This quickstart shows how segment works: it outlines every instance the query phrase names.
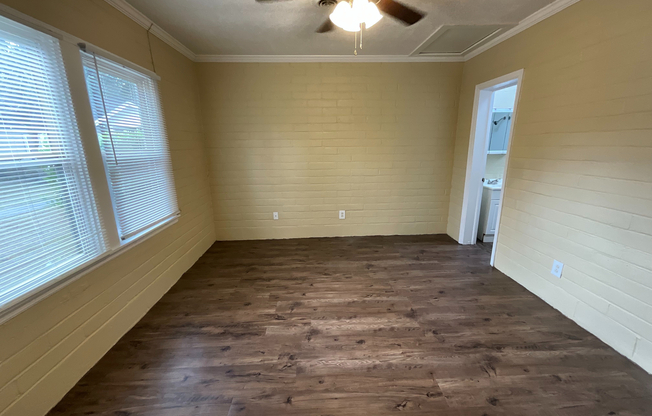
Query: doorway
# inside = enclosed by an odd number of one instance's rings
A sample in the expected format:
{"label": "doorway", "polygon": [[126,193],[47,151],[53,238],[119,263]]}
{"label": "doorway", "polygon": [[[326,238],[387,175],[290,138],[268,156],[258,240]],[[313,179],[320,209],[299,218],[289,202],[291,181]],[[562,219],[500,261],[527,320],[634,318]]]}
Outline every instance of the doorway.
{"label": "doorway", "polygon": [[493,267],[497,248],[507,168],[523,75],[523,69],[476,86],[463,200],[459,239],[460,244],[479,244],[486,250],[491,250],[490,263]]}

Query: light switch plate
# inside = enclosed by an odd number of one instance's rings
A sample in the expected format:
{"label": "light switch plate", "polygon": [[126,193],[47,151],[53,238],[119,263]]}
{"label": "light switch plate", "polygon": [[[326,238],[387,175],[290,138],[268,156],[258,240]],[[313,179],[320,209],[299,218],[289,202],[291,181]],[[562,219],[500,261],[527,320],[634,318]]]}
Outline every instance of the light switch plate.
{"label": "light switch plate", "polygon": [[345,220],[345,210],[340,210],[339,213],[339,219],[343,220],[344,218]]}
{"label": "light switch plate", "polygon": [[274,220],[278,220],[279,219],[279,215],[278,212],[273,212],[273,218]]}
{"label": "light switch plate", "polygon": [[561,278],[561,275],[563,270],[564,264],[556,260],[554,260],[553,265],[550,273],[559,278]]}

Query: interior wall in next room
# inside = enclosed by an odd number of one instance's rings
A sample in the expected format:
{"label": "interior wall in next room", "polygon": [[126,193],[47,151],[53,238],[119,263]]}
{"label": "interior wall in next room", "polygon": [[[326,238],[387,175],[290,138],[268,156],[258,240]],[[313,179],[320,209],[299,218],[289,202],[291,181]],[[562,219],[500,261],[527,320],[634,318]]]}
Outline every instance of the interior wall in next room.
{"label": "interior wall in next room", "polygon": [[[35,416],[45,414],[160,298],[205,251],[215,240],[207,165],[199,106],[199,88],[194,63],[154,36],[148,39],[146,30],[106,2],[97,0],[0,0],[19,11],[151,70],[153,58],[158,75],[162,106],[169,140],[175,184],[181,215],[177,223],[135,246],[49,296],[0,326],[0,416]],[[149,41],[153,49],[150,56]]]}
{"label": "interior wall in next room", "polygon": [[[461,93],[448,232],[453,238],[458,238],[464,177],[470,132],[475,85],[524,68],[524,76],[514,127],[495,262],[496,267],[650,372],[652,368],[652,50],[652,2],[645,0],[614,1],[610,0],[584,0],[577,3],[496,46],[465,63]],[[561,280],[550,273],[554,258],[565,264]]]}
{"label": "interior wall in next room", "polygon": [[490,179],[502,179],[504,173],[504,169],[506,158],[506,154],[488,154],[487,156],[485,172],[485,178]]}
{"label": "interior wall in next room", "polygon": [[[446,229],[458,97],[462,63],[199,63],[198,67],[202,89],[202,106],[208,141],[216,234],[219,240],[359,235],[444,233]],[[346,220],[338,220],[338,210],[346,210]],[[273,212],[279,212],[279,220],[273,220]]]}

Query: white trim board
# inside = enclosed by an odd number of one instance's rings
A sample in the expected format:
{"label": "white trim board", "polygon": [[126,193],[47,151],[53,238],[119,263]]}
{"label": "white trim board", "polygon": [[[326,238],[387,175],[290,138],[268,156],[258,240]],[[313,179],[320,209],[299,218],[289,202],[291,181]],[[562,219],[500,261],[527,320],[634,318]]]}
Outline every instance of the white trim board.
{"label": "white trim board", "polygon": [[453,57],[437,56],[421,57],[414,57],[399,55],[360,55],[356,56],[352,55],[197,55],[196,62],[202,62],[261,63],[289,63],[312,62],[358,62],[362,63],[367,62],[389,63],[396,62],[464,62],[464,58],[455,56]]}
{"label": "white trim board", "polygon": [[394,55],[364,55],[360,56],[346,55],[200,55],[196,54],[138,10],[124,0],[104,0],[147,30],[149,28],[151,33],[194,62],[239,62],[262,63],[277,62],[281,63],[316,62],[465,62],[508,39],[580,1],[581,0],[557,0],[522,20],[517,25],[477,48],[470,50],[467,54],[454,55],[447,54],[426,56]]}
{"label": "white trim board", "polygon": [[56,38],[63,42],[73,45],[79,49],[81,44],[84,44],[86,50],[93,52],[108,59],[112,60],[119,64],[137,71],[157,80],[160,80],[160,76],[151,70],[143,67],[112,53],[96,46],[68,33],[48,24],[42,22],[30,16],[1,3],[0,4],[0,15],[47,34]]}
{"label": "white trim board", "polygon": [[504,193],[507,183],[506,173],[508,166],[514,126],[518,115],[518,106],[524,73],[524,68],[516,71],[477,85],[475,89],[472,124],[470,134],[463,194],[463,200],[458,240],[459,244],[475,244],[478,228],[478,221],[480,213],[481,197],[483,187],[480,179],[484,176],[486,157],[489,141],[488,134],[491,110],[493,106],[493,92],[514,85],[518,85],[515,98],[513,120],[510,129],[505,165],[503,169],[503,183],[497,215],[497,221],[490,263],[493,267],[500,234],[500,223]]}
{"label": "white trim board", "polygon": [[197,55],[171,35],[156,24],[146,16],[124,0],[104,0],[111,5],[144,28],[150,31],[150,33],[156,36],[161,40],[188,58],[193,61],[197,61]]}
{"label": "white trim board", "polygon": [[465,55],[464,54],[465,62],[506,40],[537,24],[538,23],[560,12],[570,6],[580,1],[581,0],[557,0],[541,9],[519,22],[519,24],[483,45],[478,48],[471,51]]}

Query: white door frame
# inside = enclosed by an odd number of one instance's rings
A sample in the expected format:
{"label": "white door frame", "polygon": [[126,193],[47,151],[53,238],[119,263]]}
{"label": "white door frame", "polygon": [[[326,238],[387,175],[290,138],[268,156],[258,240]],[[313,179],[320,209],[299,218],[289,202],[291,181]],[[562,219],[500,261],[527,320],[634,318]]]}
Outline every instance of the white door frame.
{"label": "white door frame", "polygon": [[485,173],[486,163],[486,158],[489,142],[491,115],[493,104],[493,92],[512,86],[517,85],[513,116],[509,133],[505,165],[503,175],[503,189],[500,196],[497,218],[496,230],[490,263],[493,267],[498,242],[500,221],[506,181],[506,176],[512,140],[513,130],[516,123],[517,110],[523,79],[524,69],[516,71],[486,82],[476,85],[468,152],[459,237],[459,244],[476,244],[482,189],[482,179]]}

